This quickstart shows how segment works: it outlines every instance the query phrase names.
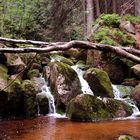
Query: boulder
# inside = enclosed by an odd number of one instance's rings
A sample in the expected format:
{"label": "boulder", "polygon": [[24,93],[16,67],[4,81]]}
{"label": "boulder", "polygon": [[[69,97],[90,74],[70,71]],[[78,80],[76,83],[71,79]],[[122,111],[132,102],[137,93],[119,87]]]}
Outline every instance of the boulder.
{"label": "boulder", "polygon": [[35,83],[33,81],[29,80],[24,80],[22,84],[23,98],[24,113],[25,117],[30,118],[30,117],[34,117],[37,113],[37,103],[36,94],[39,92],[36,90]]}
{"label": "boulder", "polygon": [[64,63],[60,62],[50,62],[48,66],[44,68],[44,74],[46,78],[47,79],[51,89],[52,93],[54,96],[56,104],[57,109],[62,109],[64,112],[65,108],[71,99],[75,97],[79,94],[82,93],[79,79],[76,72],[68,65]]}
{"label": "boulder", "polygon": [[84,75],[84,77],[87,81],[90,87],[94,94],[94,95],[104,97],[109,97],[113,98],[114,97],[113,92],[113,90],[110,79],[109,80],[108,74],[104,71],[100,69],[95,68],[92,68],[88,69]]}
{"label": "boulder", "polygon": [[134,66],[133,65],[132,69],[135,75],[140,79],[140,64],[138,64]]}
{"label": "boulder", "polygon": [[132,107],[122,101],[110,98],[104,98],[103,101],[108,109],[109,109],[110,113],[112,114],[114,118],[121,117],[126,117],[132,115],[133,112]]}
{"label": "boulder", "polygon": [[17,74],[24,70],[26,66],[25,64],[19,56],[20,55],[14,54],[6,54],[7,59],[8,73],[11,75]]}
{"label": "boulder", "polygon": [[89,121],[106,120],[112,118],[112,117],[109,111],[103,102],[103,101],[94,96],[86,94],[83,94],[76,96],[76,98],[72,99],[69,104],[67,108],[66,115],[70,120],[77,121]]}
{"label": "boulder", "polygon": [[0,90],[2,90],[6,88],[8,81],[8,69],[2,64],[0,64]]}
{"label": "boulder", "polygon": [[44,115],[49,113],[49,106],[48,99],[45,94],[43,94],[42,92],[37,94],[38,108],[39,108],[38,112],[39,114],[43,114]]}
{"label": "boulder", "polygon": [[40,73],[38,69],[34,69],[30,70],[27,74],[27,78],[29,79],[33,79],[33,77],[39,77],[40,75]]}
{"label": "boulder", "polygon": [[130,96],[138,107],[140,110],[140,84],[138,84],[132,91]]}

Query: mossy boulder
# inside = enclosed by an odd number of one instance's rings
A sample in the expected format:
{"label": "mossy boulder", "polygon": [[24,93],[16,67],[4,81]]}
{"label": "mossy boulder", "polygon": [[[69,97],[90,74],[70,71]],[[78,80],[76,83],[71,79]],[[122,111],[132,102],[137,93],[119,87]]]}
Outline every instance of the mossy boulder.
{"label": "mossy boulder", "polygon": [[13,76],[11,76],[10,80],[7,82],[10,83],[12,82],[12,84],[8,87],[7,92],[9,93],[8,96],[8,114],[6,115],[11,116],[13,116],[18,117],[22,115],[23,115],[23,98],[22,100],[23,95],[21,83],[21,79],[16,78],[15,80],[15,77],[13,81]]}
{"label": "mossy boulder", "polygon": [[39,114],[43,114],[44,115],[49,113],[49,106],[48,99],[45,94],[41,92],[42,93],[38,93],[37,96],[38,105],[39,109],[38,112]]}
{"label": "mossy boulder", "polygon": [[11,75],[17,74],[20,73],[24,68],[25,70],[26,65],[25,64],[19,56],[18,54],[6,54],[7,60],[8,73]]}
{"label": "mossy boulder", "polygon": [[139,109],[140,109],[140,84],[138,84],[132,91],[130,96],[133,100]]}
{"label": "mossy boulder", "polygon": [[74,65],[74,63],[69,59],[63,56],[57,54],[53,54],[49,57],[51,57],[51,61],[55,62],[56,61],[65,63],[69,65]]}
{"label": "mossy boulder", "polygon": [[69,104],[67,108],[66,116],[71,120],[76,121],[93,121],[104,120],[112,118],[112,117],[109,111],[105,105],[101,100],[94,96],[86,94],[83,94],[76,96],[76,98],[72,99]]}
{"label": "mossy boulder", "polygon": [[89,69],[85,72],[84,77],[87,81],[89,85],[95,96],[108,97],[112,97],[110,98],[114,97],[113,92],[113,90],[112,85],[107,73],[104,71],[100,69],[95,68],[91,68]]}
{"label": "mossy boulder", "polygon": [[34,69],[30,70],[27,74],[28,79],[32,79],[34,77],[39,77],[40,75],[40,73],[38,69]]}
{"label": "mossy boulder", "polygon": [[111,114],[112,114],[114,118],[121,117],[126,117],[132,115],[133,111],[132,107],[122,101],[110,98],[104,98],[103,100],[106,106],[109,110]]}
{"label": "mossy boulder", "polygon": [[7,67],[6,67],[2,64],[0,64],[0,90],[6,89],[4,88],[7,86],[8,80],[8,71]]}
{"label": "mossy boulder", "polygon": [[56,106],[58,109],[62,109],[62,107],[64,111],[65,109],[65,108],[71,99],[77,96],[78,94],[82,93],[79,79],[78,78],[77,73],[68,65],[64,63],[60,62],[51,62],[44,70],[44,74],[51,88],[52,93],[54,96],[56,104]]}
{"label": "mossy boulder", "polygon": [[33,81],[29,80],[24,80],[22,84],[23,96],[23,97],[24,113],[25,117],[30,118],[30,117],[34,117],[37,113],[37,105],[36,94],[39,92],[36,90],[35,83]]}
{"label": "mossy boulder", "polygon": [[119,136],[118,140],[137,140],[139,139],[132,137],[134,136],[126,135],[123,135]]}

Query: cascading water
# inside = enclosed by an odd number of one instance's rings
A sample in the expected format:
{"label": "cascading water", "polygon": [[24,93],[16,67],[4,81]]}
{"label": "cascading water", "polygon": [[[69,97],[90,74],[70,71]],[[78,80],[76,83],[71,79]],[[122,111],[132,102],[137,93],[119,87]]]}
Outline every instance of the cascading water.
{"label": "cascading water", "polygon": [[51,95],[50,87],[48,85],[47,81],[45,81],[44,76],[43,78],[41,74],[40,78],[41,82],[40,80],[42,87],[41,88],[42,92],[39,94],[41,94],[47,97],[49,105],[49,114],[54,113],[56,113],[55,105],[54,100],[54,98],[52,94]]}
{"label": "cascading water", "polygon": [[[121,94],[122,94],[118,87],[118,85],[112,85],[113,89],[114,97],[115,99],[120,100],[126,103],[132,107],[133,109],[133,113],[131,117],[129,118],[134,117],[140,116],[140,112],[138,108],[132,100],[128,97],[122,98]],[[129,87],[124,87],[127,88]]]}
{"label": "cascading water", "polygon": [[[66,117],[65,114],[63,115],[56,113],[55,103],[54,102],[54,98],[52,94],[51,93],[50,87],[49,87],[47,82],[44,77],[43,78],[41,74],[40,79],[40,80],[42,87],[41,88],[42,92],[38,94],[40,94],[46,96],[47,100],[48,98],[49,108],[49,114],[47,115],[52,116],[56,118],[65,118]],[[38,106],[38,114],[39,112],[39,104]]]}
{"label": "cascading water", "polygon": [[77,74],[80,81],[81,87],[81,91],[82,89],[83,94],[87,94],[94,95],[87,82],[83,77],[84,73],[85,72],[80,69],[80,67],[79,69],[77,65],[73,65],[75,66],[71,66],[74,71],[75,69],[75,71]]}

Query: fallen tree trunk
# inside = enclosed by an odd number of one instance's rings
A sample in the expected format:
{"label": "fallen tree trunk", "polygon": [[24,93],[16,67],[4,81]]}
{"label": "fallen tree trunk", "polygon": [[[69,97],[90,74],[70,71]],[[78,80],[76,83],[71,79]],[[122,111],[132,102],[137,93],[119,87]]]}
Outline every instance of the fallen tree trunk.
{"label": "fallen tree trunk", "polygon": [[[140,63],[140,57],[137,57],[140,55],[140,50],[137,50],[129,48],[123,48],[109,45],[101,44],[94,43],[86,41],[76,41],[78,40],[67,42],[60,42],[52,43],[35,41],[23,40],[8,39],[0,38],[0,41],[6,41],[7,40],[13,43],[25,43],[32,44],[33,42],[37,44],[35,45],[40,45],[40,47],[38,48],[0,48],[0,52],[3,53],[28,53],[32,52],[41,53],[45,53],[55,51],[62,51],[67,50],[71,48],[91,49],[95,49],[97,50],[111,52],[117,54],[117,55],[128,59],[133,61],[137,63]],[[131,53],[135,53],[136,55],[135,55]],[[137,54],[138,56],[136,56]]]}

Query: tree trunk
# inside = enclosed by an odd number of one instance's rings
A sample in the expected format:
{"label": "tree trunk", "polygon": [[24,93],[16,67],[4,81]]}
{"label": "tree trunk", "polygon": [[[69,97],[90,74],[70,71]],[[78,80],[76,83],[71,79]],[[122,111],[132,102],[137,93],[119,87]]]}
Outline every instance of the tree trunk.
{"label": "tree trunk", "polygon": [[99,0],[95,0],[96,6],[96,12],[98,18],[100,15],[100,7]]}
{"label": "tree trunk", "polygon": [[136,16],[140,16],[140,0],[135,0],[135,14]]}
{"label": "tree trunk", "polygon": [[87,37],[88,39],[91,34],[92,32],[92,25],[94,20],[93,7],[93,0],[86,0],[86,4],[87,18]]}
{"label": "tree trunk", "polygon": [[113,13],[116,13],[117,12],[117,8],[115,7],[117,7],[117,3],[116,0],[112,0],[113,9]]}

